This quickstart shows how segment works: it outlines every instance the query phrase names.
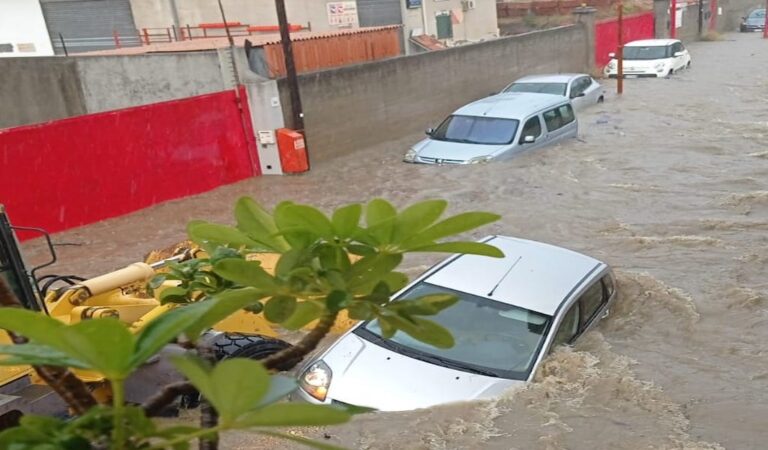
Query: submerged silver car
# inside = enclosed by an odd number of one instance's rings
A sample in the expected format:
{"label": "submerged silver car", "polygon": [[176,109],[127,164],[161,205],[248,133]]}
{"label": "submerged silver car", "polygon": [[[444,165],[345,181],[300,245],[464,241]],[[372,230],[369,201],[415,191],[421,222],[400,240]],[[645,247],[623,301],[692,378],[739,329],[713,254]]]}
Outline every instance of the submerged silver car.
{"label": "submerged silver car", "polygon": [[607,309],[615,297],[614,281],[609,267],[596,259],[562,248],[538,242],[494,235],[481,241],[500,248],[506,257],[494,258],[470,255],[454,256],[434,267],[396,295],[392,301],[434,293],[450,293],[459,297],[459,302],[431,318],[451,331],[456,344],[450,349],[438,349],[398,331],[390,340],[383,338],[376,320],[361,323],[342,337],[329,349],[308,363],[300,372],[298,397],[313,403],[358,405],[385,411],[409,410],[458,401],[491,398],[512,387],[532,380],[544,357],[556,346],[571,343],[607,314]]}
{"label": "submerged silver car", "polygon": [[578,125],[573,109],[568,99],[558,95],[535,93],[503,93],[476,101],[459,109],[447,118],[435,129],[427,129],[428,138],[413,146],[404,157],[404,162],[431,164],[474,164],[509,158],[520,152],[539,148],[578,135]]}
{"label": "submerged silver car", "polygon": [[605,91],[599,83],[587,74],[571,73],[562,74],[548,74],[527,76],[519,79],[504,88],[501,92],[513,92],[546,93],[563,96],[570,99],[572,105],[577,112],[591,105],[604,102]]}

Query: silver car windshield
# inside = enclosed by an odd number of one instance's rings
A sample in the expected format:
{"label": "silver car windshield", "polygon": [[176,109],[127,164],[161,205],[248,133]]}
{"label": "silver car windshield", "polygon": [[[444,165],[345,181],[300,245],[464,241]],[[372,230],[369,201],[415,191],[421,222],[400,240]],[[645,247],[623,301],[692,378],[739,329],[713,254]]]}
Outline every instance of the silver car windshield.
{"label": "silver car windshield", "polygon": [[566,96],[567,84],[565,83],[527,83],[513,83],[501,92],[514,92],[537,93],[542,93]]}
{"label": "silver car windshield", "polygon": [[465,143],[473,144],[492,145],[502,145],[509,144],[513,141],[518,127],[519,121],[512,119],[507,119],[488,117],[481,117],[457,115],[451,115],[432,133],[431,138],[436,140]]}
{"label": "silver car windshield", "polygon": [[398,298],[412,298],[435,293],[449,293],[459,297],[459,301],[454,305],[442,311],[438,315],[427,317],[450,330],[455,340],[455,345],[448,349],[439,349],[423,343],[398,330],[391,339],[382,339],[380,326],[376,320],[368,322],[354,330],[358,336],[402,354],[439,365],[475,373],[518,380],[526,380],[536,360],[550,324],[550,317],[542,314],[492,300],[421,282]]}
{"label": "silver car windshield", "polygon": [[670,51],[671,47],[665,46],[633,46],[631,47],[624,47],[623,52],[623,59],[628,60],[651,60],[667,58],[671,56]]}

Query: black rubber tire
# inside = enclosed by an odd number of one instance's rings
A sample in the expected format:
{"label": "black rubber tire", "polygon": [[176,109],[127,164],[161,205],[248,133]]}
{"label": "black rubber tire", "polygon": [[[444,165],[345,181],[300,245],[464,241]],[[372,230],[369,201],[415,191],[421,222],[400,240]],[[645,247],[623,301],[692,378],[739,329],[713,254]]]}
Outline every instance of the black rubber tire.
{"label": "black rubber tire", "polygon": [[[238,357],[259,360],[266,358],[278,352],[291,347],[289,343],[281,340],[258,335],[250,335],[234,333],[227,333],[217,339],[213,344],[214,352],[218,361],[225,359]],[[186,394],[181,396],[180,400],[179,407],[189,409],[196,408],[200,403],[200,396],[198,392],[197,394]],[[295,360],[291,360],[276,368],[280,371],[290,370],[301,361],[301,357]]]}

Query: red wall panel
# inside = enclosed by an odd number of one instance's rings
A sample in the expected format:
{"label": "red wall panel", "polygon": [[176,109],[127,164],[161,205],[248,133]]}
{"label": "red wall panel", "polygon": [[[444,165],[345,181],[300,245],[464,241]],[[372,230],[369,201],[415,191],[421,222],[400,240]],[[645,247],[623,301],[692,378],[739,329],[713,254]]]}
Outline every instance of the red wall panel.
{"label": "red wall panel", "polygon": [[[595,28],[595,64],[601,68],[606,65],[609,61],[608,53],[616,52],[618,44],[618,22],[615,18],[597,22]],[[641,39],[650,39],[654,38],[654,16],[652,12],[624,17],[623,24],[623,39],[624,43]]]}
{"label": "red wall panel", "polygon": [[42,227],[51,232],[63,230],[131,212],[167,200],[196,194],[258,174],[259,169],[244,89],[240,89],[244,115],[237,106],[234,90],[137,107],[82,116],[35,125],[0,130],[0,203],[5,204],[12,221],[18,225]]}

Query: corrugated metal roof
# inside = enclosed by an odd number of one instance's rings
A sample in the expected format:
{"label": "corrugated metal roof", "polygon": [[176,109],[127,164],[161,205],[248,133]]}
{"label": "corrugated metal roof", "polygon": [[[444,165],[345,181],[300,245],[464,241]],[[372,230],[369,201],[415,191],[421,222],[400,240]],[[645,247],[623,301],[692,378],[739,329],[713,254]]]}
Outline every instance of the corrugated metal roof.
{"label": "corrugated metal roof", "polygon": [[[210,50],[229,47],[229,40],[224,36],[219,37],[203,38],[173,42],[157,43],[135,47],[91,52],[79,54],[80,55],[127,55],[153,53],[200,51]],[[373,32],[401,27],[401,25],[390,25],[392,26],[369,27],[363,27],[321,32],[291,32],[291,41],[298,41],[309,40]],[[280,34],[259,34],[248,36],[232,36],[236,47],[243,47],[246,39],[250,41],[256,47],[281,43]]]}

